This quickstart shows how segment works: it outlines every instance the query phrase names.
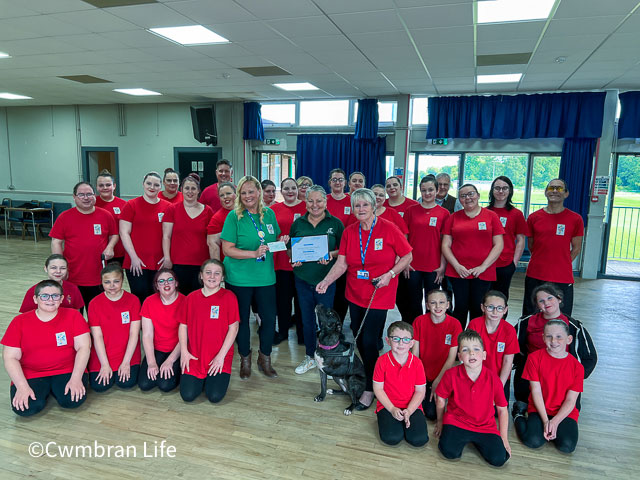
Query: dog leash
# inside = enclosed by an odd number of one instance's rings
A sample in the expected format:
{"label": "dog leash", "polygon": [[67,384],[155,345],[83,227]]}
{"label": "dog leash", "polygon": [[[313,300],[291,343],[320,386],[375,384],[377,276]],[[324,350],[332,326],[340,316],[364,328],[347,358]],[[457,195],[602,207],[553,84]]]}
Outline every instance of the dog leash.
{"label": "dog leash", "polygon": [[365,321],[370,309],[376,293],[379,287],[378,282],[374,282],[374,290],[371,297],[370,301],[363,317],[361,324],[355,337],[354,338],[354,345],[355,345],[365,323]]}

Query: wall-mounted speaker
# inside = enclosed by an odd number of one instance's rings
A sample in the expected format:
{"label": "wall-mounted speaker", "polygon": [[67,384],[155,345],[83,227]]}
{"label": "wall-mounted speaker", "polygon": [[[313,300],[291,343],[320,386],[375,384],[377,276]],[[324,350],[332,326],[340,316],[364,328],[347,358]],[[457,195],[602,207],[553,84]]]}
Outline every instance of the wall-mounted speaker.
{"label": "wall-mounted speaker", "polygon": [[215,108],[212,104],[208,106],[190,106],[194,138],[198,141],[207,145],[217,145],[218,141],[215,114]]}

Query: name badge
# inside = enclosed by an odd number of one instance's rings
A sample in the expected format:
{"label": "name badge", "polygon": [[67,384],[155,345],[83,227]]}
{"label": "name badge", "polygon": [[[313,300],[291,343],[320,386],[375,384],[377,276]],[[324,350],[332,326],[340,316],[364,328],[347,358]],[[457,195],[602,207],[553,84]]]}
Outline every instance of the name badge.
{"label": "name badge", "polygon": [[383,249],[383,239],[381,238],[377,238],[379,239],[375,239],[374,246],[374,250],[378,251]]}
{"label": "name badge", "polygon": [[218,306],[211,306],[210,314],[210,318],[213,319],[218,319],[219,317],[219,311],[220,307]]}
{"label": "name badge", "polygon": [[358,270],[357,273],[357,277],[358,279],[367,280],[369,279],[369,272],[366,270]]}
{"label": "name badge", "polygon": [[486,222],[479,222],[478,225],[478,229],[482,231],[485,230],[487,230]]}
{"label": "name badge", "polygon": [[506,228],[507,221],[507,217],[500,217],[500,221],[504,229],[505,226]]}
{"label": "name badge", "polygon": [[504,352],[505,348],[505,343],[503,342],[498,342],[497,345],[497,351],[500,352]]}
{"label": "name badge", "polygon": [[94,235],[102,235],[101,224],[94,224],[93,227],[94,231]]}
{"label": "name badge", "polygon": [[162,222],[162,219],[164,215],[164,212],[159,212],[158,215],[158,221],[161,222]]}
{"label": "name badge", "polygon": [[447,345],[451,345],[452,340],[452,336],[451,334],[447,334],[445,337],[445,344]]}
{"label": "name badge", "polygon": [[565,232],[565,228],[566,228],[564,224],[557,224],[556,235],[563,236],[564,236]]}
{"label": "name badge", "polygon": [[130,315],[129,311],[124,311],[126,312],[121,312],[121,318],[122,324],[129,324],[130,322]]}
{"label": "name badge", "polygon": [[435,227],[436,225],[437,227],[437,217],[430,217],[429,222],[429,226]]}
{"label": "name badge", "polygon": [[113,212],[116,214],[120,214],[121,212],[120,208],[118,207],[113,207]]}
{"label": "name badge", "polygon": [[273,225],[271,224],[266,224],[267,229],[268,233],[272,235],[275,234]]}
{"label": "name badge", "polygon": [[67,344],[66,332],[60,332],[55,334],[56,336],[56,342],[57,346],[66,346]]}
{"label": "name badge", "polygon": [[294,216],[294,221],[301,217],[301,214],[299,213],[295,213]]}
{"label": "name badge", "polygon": [[351,213],[351,207],[344,207],[344,214],[346,215],[350,215]]}
{"label": "name badge", "polygon": [[72,298],[70,294],[68,296],[67,294],[66,300],[69,305],[73,304],[72,303]]}

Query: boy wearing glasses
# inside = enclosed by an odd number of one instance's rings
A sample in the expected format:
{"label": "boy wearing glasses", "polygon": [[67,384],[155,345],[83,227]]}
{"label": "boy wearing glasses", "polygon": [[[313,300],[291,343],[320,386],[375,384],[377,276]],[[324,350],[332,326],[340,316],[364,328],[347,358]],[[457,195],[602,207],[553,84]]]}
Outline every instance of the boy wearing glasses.
{"label": "boy wearing glasses", "polygon": [[549,182],[544,193],[548,202],[547,206],[529,215],[527,222],[530,233],[528,243],[531,255],[526,274],[522,316],[534,314],[536,310],[531,300],[531,294],[536,287],[547,282],[552,282],[563,291],[563,304],[561,310],[567,315],[571,315],[573,304],[573,285],[574,281],[572,263],[581,251],[584,228],[582,217],[578,214],[564,207],[564,201],[570,194],[563,179],[554,179]]}
{"label": "boy wearing glasses", "polygon": [[381,441],[389,445],[397,445],[404,437],[411,446],[420,447],[428,443],[428,433],[425,419],[421,405],[425,395],[426,387],[426,380],[423,367],[419,359],[413,355],[410,351],[414,343],[412,326],[402,321],[396,321],[389,326],[387,333],[386,341],[390,346],[392,350],[378,358],[376,363],[373,376],[373,390],[377,399],[376,413],[378,420],[378,427]]}
{"label": "boy wearing glasses", "polygon": [[519,345],[515,328],[505,320],[508,309],[506,296],[501,292],[492,289],[484,297],[481,306],[484,316],[472,319],[467,328],[478,332],[482,339],[486,352],[485,366],[497,374],[504,388],[505,398],[508,404],[510,393],[510,379],[514,356],[520,352]]}

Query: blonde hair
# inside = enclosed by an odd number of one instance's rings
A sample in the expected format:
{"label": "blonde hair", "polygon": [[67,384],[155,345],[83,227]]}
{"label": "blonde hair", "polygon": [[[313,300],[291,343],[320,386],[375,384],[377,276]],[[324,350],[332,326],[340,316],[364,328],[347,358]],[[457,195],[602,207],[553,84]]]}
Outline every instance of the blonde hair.
{"label": "blonde hair", "polygon": [[248,182],[252,182],[258,191],[257,210],[260,216],[260,222],[262,223],[264,219],[264,211],[265,209],[262,196],[262,188],[260,183],[255,177],[248,175],[241,178],[237,186],[237,195],[235,201],[234,210],[239,221],[243,216],[243,214],[246,208],[242,203],[241,198],[241,191],[244,185]]}

